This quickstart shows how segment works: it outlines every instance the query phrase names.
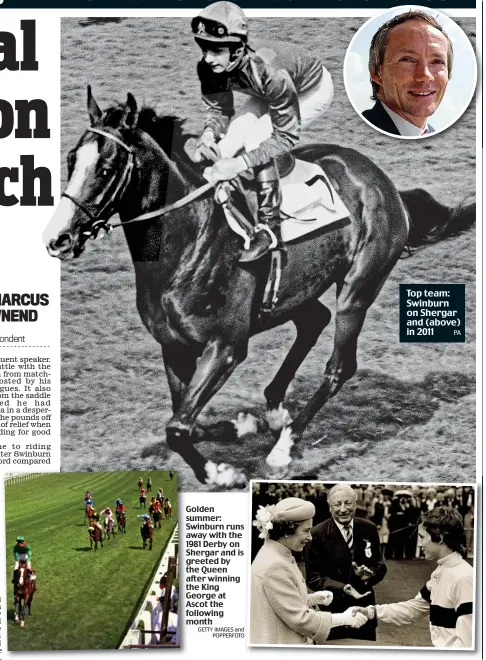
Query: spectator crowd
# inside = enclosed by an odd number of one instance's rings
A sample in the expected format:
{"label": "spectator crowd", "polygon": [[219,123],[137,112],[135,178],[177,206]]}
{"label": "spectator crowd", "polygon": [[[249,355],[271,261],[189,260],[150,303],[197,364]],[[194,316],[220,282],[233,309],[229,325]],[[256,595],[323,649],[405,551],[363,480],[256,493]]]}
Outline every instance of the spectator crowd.
{"label": "spectator crowd", "polygon": [[[411,559],[423,557],[418,537],[418,526],[424,514],[439,506],[446,506],[459,512],[463,518],[466,534],[467,556],[472,559],[474,548],[474,517],[475,497],[474,488],[466,486],[430,485],[350,484],[356,493],[358,502],[356,516],[372,521],[378,528],[382,551],[385,559]],[[315,507],[314,525],[328,519],[330,515],[327,494],[335,483],[302,483],[283,482],[277,483],[257,482],[253,484],[252,519],[254,518],[259,505],[275,504],[285,497],[297,497],[310,501]],[[257,552],[260,544],[254,539],[252,550],[253,555]]]}

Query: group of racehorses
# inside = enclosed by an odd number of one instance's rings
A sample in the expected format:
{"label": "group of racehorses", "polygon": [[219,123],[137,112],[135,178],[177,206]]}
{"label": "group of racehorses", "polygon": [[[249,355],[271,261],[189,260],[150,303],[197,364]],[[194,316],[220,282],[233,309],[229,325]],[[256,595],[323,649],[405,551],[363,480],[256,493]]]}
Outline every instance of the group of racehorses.
{"label": "group of racehorses", "polygon": [[[115,538],[115,523],[111,516],[106,515],[102,529],[99,523],[99,515],[95,510],[92,504],[85,504],[85,515],[84,524],[88,523],[88,527],[90,543],[90,548],[97,550],[99,543],[103,548],[103,539],[108,539]],[[118,533],[126,533],[126,514],[124,510],[116,510],[116,515],[117,529]]]}
{"label": "group of racehorses", "polygon": [[[88,523],[88,527],[90,544],[90,549],[98,550],[98,543],[103,548],[103,540],[115,538],[114,520],[110,515],[106,515],[102,529],[99,523],[99,515],[96,511],[92,503],[85,503],[85,515],[84,524]],[[148,546],[152,550],[154,526],[161,528],[162,515],[165,515],[165,519],[171,518],[172,512],[172,507],[169,497],[164,498],[162,489],[159,489],[161,495],[157,497],[157,501],[160,502],[160,506],[155,506],[155,498],[150,498],[152,499],[147,516],[150,522],[145,521],[141,528],[142,546],[144,549]],[[121,508],[117,507],[115,511],[116,515],[117,533],[126,533],[126,512]],[[151,491],[151,484],[150,479],[147,483],[147,490],[143,486],[143,482],[140,478],[138,484],[140,508],[145,508],[146,493]],[[91,499],[91,494],[88,490],[86,494],[86,499]]]}

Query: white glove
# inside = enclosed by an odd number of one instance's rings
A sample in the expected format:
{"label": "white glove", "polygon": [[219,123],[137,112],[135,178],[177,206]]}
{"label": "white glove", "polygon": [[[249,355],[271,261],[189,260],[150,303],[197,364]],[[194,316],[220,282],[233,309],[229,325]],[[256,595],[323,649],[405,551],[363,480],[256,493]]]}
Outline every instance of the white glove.
{"label": "white glove", "polygon": [[221,158],[221,154],[215,139],[214,133],[210,130],[206,130],[202,135],[194,154],[194,162],[201,162],[203,159],[215,162]]}
{"label": "white glove", "polygon": [[329,606],[332,602],[333,598],[333,594],[331,591],[323,590],[322,591],[318,591],[308,595],[308,603],[310,606],[319,605]]}
{"label": "white glove", "polygon": [[359,612],[354,613],[353,608],[349,607],[345,612],[341,613],[333,613],[332,616],[331,628],[342,626],[348,626],[354,628],[359,628],[363,626],[368,620],[367,616]]}

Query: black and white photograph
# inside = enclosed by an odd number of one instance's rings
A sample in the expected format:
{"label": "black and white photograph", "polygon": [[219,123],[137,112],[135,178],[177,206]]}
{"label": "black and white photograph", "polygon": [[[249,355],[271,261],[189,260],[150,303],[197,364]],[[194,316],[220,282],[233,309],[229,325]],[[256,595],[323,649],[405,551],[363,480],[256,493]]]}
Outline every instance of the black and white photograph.
{"label": "black and white photograph", "polygon": [[474,649],[474,625],[475,489],[473,485],[455,484],[408,484],[293,482],[252,481],[252,524],[249,614],[249,643],[256,646],[305,645]]}
{"label": "black and white photograph", "polygon": [[[473,481],[475,473],[475,109],[471,106],[446,134],[408,144],[405,152],[394,138],[378,134],[356,114],[347,97],[342,74],[346,50],[364,20],[354,17],[256,17],[229,2],[216,2],[187,17],[123,17],[118,21],[61,19],[62,198],[43,234],[50,256],[62,260],[62,470],[157,469],[161,464],[177,471],[184,491],[246,489],[250,478],[387,479],[397,474],[410,481]],[[399,340],[399,284],[464,284],[466,315],[461,342],[406,343]],[[461,18],[456,21],[474,44],[475,19]]]}

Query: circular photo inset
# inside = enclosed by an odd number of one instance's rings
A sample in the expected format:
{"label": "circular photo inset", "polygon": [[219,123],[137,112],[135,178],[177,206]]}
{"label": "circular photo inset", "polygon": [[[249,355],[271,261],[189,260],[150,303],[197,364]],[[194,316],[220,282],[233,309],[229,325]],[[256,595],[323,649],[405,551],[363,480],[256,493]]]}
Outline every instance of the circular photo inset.
{"label": "circular photo inset", "polygon": [[370,19],[360,28],[350,43],[344,62],[344,79],[347,95],[356,112],[371,126],[381,132],[401,139],[414,139],[432,136],[448,128],[460,118],[473,99],[477,78],[477,64],[474,49],[468,37],[457,23],[441,12],[420,6],[410,5],[389,9]]}

